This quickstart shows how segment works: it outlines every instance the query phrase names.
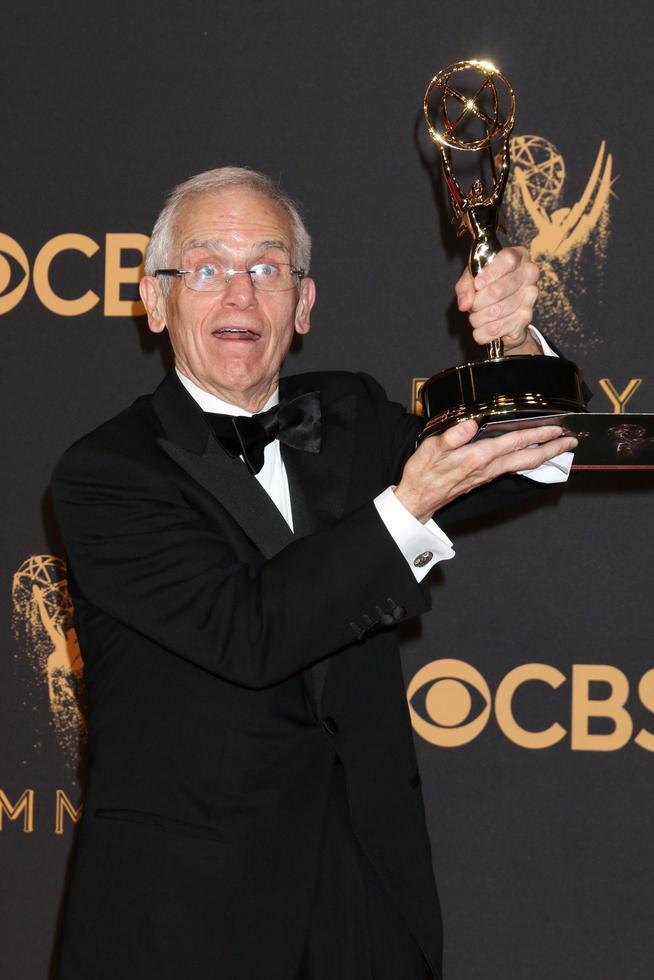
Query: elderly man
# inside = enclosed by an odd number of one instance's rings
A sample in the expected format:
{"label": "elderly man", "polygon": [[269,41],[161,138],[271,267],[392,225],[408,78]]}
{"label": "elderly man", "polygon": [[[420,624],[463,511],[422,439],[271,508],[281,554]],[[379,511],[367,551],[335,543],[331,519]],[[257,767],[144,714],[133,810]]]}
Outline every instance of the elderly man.
{"label": "elderly man", "polygon": [[[69,556],[70,580],[89,693],[90,776],[64,924],[59,972],[60,980],[254,980],[407,980],[440,976],[441,925],[394,626],[430,607],[423,578],[436,561],[453,556],[449,540],[431,517],[471,489],[505,474],[534,469],[575,445],[554,426],[471,444],[475,423],[464,422],[414,449],[420,422],[387,399],[371,377],[338,372],[279,378],[294,333],[308,333],[316,286],[308,276],[310,240],[294,205],[269,179],[251,171],[228,168],[195,176],[173,192],[153,229],[141,292],[152,331],[169,331],[176,367],[155,391],[80,441],[65,454],[54,475],[55,501]],[[509,353],[541,352],[529,326],[537,274],[523,249],[506,249],[474,283],[466,273],[456,285],[460,309],[467,311],[478,343],[502,335]],[[489,495],[513,492],[521,477],[501,479]]]}

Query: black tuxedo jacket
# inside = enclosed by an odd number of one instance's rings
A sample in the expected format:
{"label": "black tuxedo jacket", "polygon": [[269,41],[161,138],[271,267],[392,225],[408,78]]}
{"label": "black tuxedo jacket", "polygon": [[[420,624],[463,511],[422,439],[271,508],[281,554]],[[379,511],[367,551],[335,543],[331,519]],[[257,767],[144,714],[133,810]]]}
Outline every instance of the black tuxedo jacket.
{"label": "black tuxedo jacket", "polygon": [[335,757],[343,763],[352,823],[358,839],[438,977],[441,957],[441,924],[395,632],[387,620],[416,616],[429,608],[428,590],[418,583],[376,512],[372,498],[398,478],[417,437],[418,421],[388,400],[373,379],[342,373],[303,375],[282,380],[283,396],[319,389],[322,408],[322,449],[319,456],[281,447],[291,489],[295,535],[240,459],[231,459],[215,441],[201,411],[172,372],[157,390],[77,443],[62,458],[53,476],[55,505],[68,552],[71,591],[88,686],[90,775],[65,915],[59,977],[65,980],[289,979],[295,976],[307,930],[320,853],[322,824]]}

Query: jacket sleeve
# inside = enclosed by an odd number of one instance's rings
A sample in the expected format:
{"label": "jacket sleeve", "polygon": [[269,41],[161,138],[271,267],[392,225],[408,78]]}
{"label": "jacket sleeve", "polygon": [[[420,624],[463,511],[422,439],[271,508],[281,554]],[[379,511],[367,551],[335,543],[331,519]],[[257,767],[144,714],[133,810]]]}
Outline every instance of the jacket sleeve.
{"label": "jacket sleeve", "polygon": [[419,586],[370,501],[322,531],[294,541],[272,558],[256,567],[240,558],[233,546],[188,503],[179,487],[144,462],[82,441],[67,452],[55,470],[53,483],[55,507],[67,550],[73,586],[78,598],[172,652],[231,682],[254,688],[270,686],[353,643],[361,633],[358,622],[378,621],[390,598],[407,618],[429,608],[428,592]]}

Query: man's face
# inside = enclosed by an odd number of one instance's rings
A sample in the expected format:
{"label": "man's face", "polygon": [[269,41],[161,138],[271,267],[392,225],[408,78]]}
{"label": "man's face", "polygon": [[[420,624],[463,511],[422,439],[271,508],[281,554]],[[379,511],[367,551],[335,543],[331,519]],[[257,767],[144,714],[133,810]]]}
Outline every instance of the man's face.
{"label": "man's face", "polygon": [[[158,280],[148,276],[141,281],[141,292],[151,330],[158,332],[168,329],[178,369],[198,386],[233,404],[255,411],[261,408],[277,385],[281,366],[295,331],[304,335],[310,329],[310,313],[316,295],[313,280],[303,279],[298,287],[278,292],[256,291],[248,274],[233,275],[223,292],[197,292],[187,287],[181,279],[174,279],[168,297],[163,296]],[[244,188],[227,188],[218,192],[192,198],[178,215],[173,235],[178,245],[172,264],[181,269],[193,268],[209,260],[218,260],[223,267],[239,270],[273,257],[296,261],[290,223],[281,208],[261,194]]]}

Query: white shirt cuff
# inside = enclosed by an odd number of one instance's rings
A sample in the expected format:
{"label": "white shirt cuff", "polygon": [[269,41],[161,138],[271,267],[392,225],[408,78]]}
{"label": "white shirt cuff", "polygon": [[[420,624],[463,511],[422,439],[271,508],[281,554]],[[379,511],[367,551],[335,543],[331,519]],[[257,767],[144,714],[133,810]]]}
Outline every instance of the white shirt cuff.
{"label": "white shirt cuff", "polygon": [[554,350],[550,346],[544,337],[537,328],[530,324],[527,328],[532,337],[540,346],[544,355],[554,357],[558,356]]}
{"label": "white shirt cuff", "polygon": [[[568,479],[574,458],[574,453],[566,451],[532,470],[519,471],[519,475],[523,475],[537,482],[545,484],[563,483]],[[556,357],[557,356],[540,332],[531,324],[528,328],[531,335],[541,347],[544,355]]]}
{"label": "white shirt cuff", "polygon": [[394,493],[394,487],[390,486],[374,499],[374,504],[384,524],[403,555],[415,577],[419,583],[439,561],[453,558],[455,553],[450,540],[432,519],[423,525],[408,511]]}

